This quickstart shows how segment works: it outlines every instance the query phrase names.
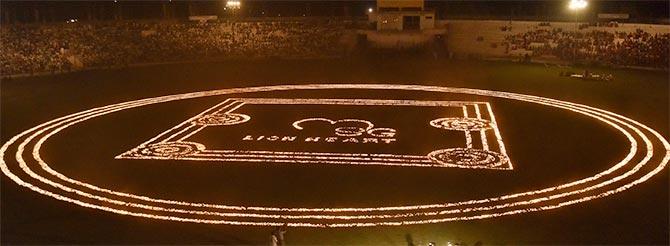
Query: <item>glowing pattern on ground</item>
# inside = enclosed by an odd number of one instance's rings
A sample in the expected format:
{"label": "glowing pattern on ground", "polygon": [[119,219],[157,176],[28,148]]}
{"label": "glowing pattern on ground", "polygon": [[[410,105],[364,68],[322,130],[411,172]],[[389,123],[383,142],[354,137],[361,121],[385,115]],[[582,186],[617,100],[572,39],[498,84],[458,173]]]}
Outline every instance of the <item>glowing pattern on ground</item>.
{"label": "glowing pattern on ground", "polygon": [[[268,98],[231,98],[211,107],[132,149],[117,156],[117,159],[199,160],[204,161],[218,161],[317,164],[370,165],[429,167],[444,167],[509,170],[513,169],[510,161],[490,104],[477,102],[397,100],[349,99],[298,99]],[[251,116],[233,112],[248,104],[265,105],[285,105],[297,112],[296,105],[335,105],[355,110],[357,106],[396,106],[437,107],[441,109],[449,109],[463,115],[459,118],[442,118],[429,121],[430,125],[439,129],[463,132],[463,146],[437,146],[444,148],[414,155],[381,153],[359,153],[288,151],[216,149],[194,142],[190,138],[209,127],[224,127],[244,123],[252,120]],[[292,127],[298,131],[303,130],[305,125],[320,123],[333,126],[336,137],[308,137],[298,142],[341,142],[349,144],[358,144],[386,142],[390,143],[395,141],[396,130],[388,127],[375,128],[375,124],[367,120],[351,119],[306,118],[292,122]],[[296,141],[296,136],[275,136],[261,137],[269,141]],[[473,130],[480,136],[474,139],[482,146],[481,150],[473,149]],[[491,128],[496,145],[489,146],[487,132]],[[476,111],[476,118],[470,118],[468,111]],[[249,135],[244,140],[254,140]],[[458,147],[470,149],[464,152]],[[363,136],[369,136],[364,138],[353,138]]]}
{"label": "glowing pattern on ground", "polygon": [[[276,226],[285,224],[296,227],[346,227],[437,223],[450,221],[480,219],[553,209],[611,195],[626,190],[647,180],[664,169],[670,158],[670,144],[656,131],[636,121],[614,113],[589,106],[535,96],[493,91],[430,86],[373,84],[310,84],[240,88],[209,91],[144,99],[95,108],[59,118],[34,127],[15,136],[5,143],[0,150],[2,172],[18,184],[41,194],[63,201],[90,208],[126,215],[156,219],[201,223],[239,225]],[[242,206],[198,203],[161,199],[115,191],[100,187],[68,177],[52,169],[40,156],[41,145],[51,136],[68,127],[95,117],[127,109],[153,104],[185,99],[238,93],[297,90],[338,89],[397,90],[454,93],[504,98],[549,106],[567,110],[590,117],[606,124],[624,135],[630,142],[629,152],[624,158],[607,169],[592,176],[541,189],[489,198],[456,202],[394,206],[335,208],[331,207],[305,208]],[[180,149],[157,146],[154,150],[163,153],[181,153]],[[49,175],[38,175],[36,168],[40,168],[39,172]],[[18,172],[27,177],[17,177]]]}

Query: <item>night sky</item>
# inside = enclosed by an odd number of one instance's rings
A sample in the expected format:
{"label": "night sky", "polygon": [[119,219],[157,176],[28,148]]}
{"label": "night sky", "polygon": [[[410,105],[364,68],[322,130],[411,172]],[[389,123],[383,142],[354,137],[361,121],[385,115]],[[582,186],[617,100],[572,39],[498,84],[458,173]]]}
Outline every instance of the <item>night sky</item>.
{"label": "night sky", "polygon": [[[125,19],[153,19],[164,18],[165,13],[174,18],[184,18],[190,15],[211,15],[228,16],[233,14],[224,10],[225,1],[127,1],[120,0],[116,2],[110,1],[3,1],[2,7],[3,23],[12,20],[22,22],[34,22],[36,13],[40,16],[40,22],[61,21],[74,18],[82,20],[108,20],[119,14]],[[487,1],[426,1],[426,7],[435,10],[440,19],[468,19],[472,18],[534,20],[562,20],[569,19],[570,13],[566,10],[567,1],[545,0],[529,1]],[[255,17],[320,16],[335,16],[364,17],[368,8],[375,6],[375,1],[266,1],[255,0],[251,1],[242,1],[242,8],[234,16]],[[593,18],[599,13],[629,13],[632,21],[639,22],[655,22],[666,21],[670,15],[670,2],[662,0],[652,1],[600,1],[590,1],[587,15]]]}

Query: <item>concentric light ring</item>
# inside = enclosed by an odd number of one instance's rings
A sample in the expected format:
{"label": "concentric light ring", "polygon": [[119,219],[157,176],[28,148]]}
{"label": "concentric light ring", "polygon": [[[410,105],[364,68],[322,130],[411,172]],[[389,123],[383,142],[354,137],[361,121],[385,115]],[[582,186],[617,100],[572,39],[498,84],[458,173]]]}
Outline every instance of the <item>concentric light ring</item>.
{"label": "concentric light ring", "polygon": [[[2,171],[16,182],[44,195],[83,206],[117,213],[150,218],[200,223],[273,226],[286,223],[290,226],[319,227],[331,226],[337,227],[416,224],[487,218],[556,208],[605,196],[619,192],[645,181],[664,168],[670,158],[670,145],[662,136],[652,129],[628,118],[603,110],[583,105],[539,97],[503,92],[458,88],[410,85],[350,84],[312,84],[238,88],[191,93],[144,99],[101,107],[62,117],[32,128],[14,137],[2,146],[0,153]],[[565,184],[538,190],[485,199],[446,203],[389,207],[347,208],[289,208],[208,204],[158,199],[115,191],[99,187],[67,177],[50,168],[39,154],[41,145],[51,136],[68,127],[95,117],[131,108],[177,100],[237,93],[291,90],[315,90],[319,89],[407,90],[479,95],[523,101],[561,108],[586,115],[606,123],[623,133],[631,143],[630,151],[624,159],[609,169],[590,177]],[[33,183],[26,182],[11,171],[4,153],[15,146],[17,150],[15,155],[19,168],[33,179]],[[37,162],[41,168],[53,176],[43,177],[32,171],[23,157],[26,146],[32,147],[32,162]],[[634,159],[642,159],[628,171],[615,177],[610,177]],[[652,141],[647,134],[656,142],[661,143],[664,156],[655,155]],[[636,157],[639,142],[634,138],[639,138],[643,147],[644,156]],[[640,174],[641,169],[649,170]],[[653,165],[647,165],[651,160]],[[641,176],[635,179],[634,175]]]}

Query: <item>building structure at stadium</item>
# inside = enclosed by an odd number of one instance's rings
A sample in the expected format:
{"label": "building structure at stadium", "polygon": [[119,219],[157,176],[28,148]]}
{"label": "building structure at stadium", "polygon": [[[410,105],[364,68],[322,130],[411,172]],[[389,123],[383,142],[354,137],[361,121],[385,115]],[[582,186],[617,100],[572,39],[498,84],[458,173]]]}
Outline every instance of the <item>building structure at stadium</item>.
{"label": "building structure at stadium", "polygon": [[376,8],[368,8],[368,19],[320,17],[241,17],[231,18],[214,15],[193,15],[185,19],[93,21],[69,20],[65,22],[2,25],[1,70],[3,76],[12,75],[50,73],[93,68],[172,62],[206,61],[245,58],[300,58],[337,57],[363,55],[380,48],[391,48],[395,54],[400,49],[419,50],[432,58],[521,59],[550,63],[575,63],[614,66],[630,66],[668,69],[669,59],[670,26],[661,24],[614,23],[610,19],[588,22],[562,22],[495,20],[469,20],[437,19],[438,14],[425,6],[423,1],[391,1],[379,0]]}

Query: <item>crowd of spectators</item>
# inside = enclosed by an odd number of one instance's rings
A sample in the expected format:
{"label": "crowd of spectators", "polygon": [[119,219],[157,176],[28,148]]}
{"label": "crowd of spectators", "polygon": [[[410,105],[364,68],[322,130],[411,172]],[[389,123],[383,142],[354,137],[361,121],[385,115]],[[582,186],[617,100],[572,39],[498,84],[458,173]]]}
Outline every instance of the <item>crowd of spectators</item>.
{"label": "crowd of spectators", "polygon": [[519,49],[532,51],[533,56],[553,56],[568,61],[605,65],[655,67],[667,69],[670,65],[670,34],[652,34],[639,29],[634,32],[602,31],[597,30],[589,31],[565,31],[559,28],[552,29],[540,29],[506,36],[505,41],[511,51]]}
{"label": "crowd of spectators", "polygon": [[[282,58],[338,56],[343,54],[344,46],[340,43],[347,24],[340,21],[307,19],[305,20],[276,21],[150,22],[126,21],[108,22],[14,25],[0,26],[0,75],[8,75],[63,71],[92,67],[107,67],[146,63],[212,60],[231,58],[280,57]],[[670,34],[652,34],[639,29],[634,32],[626,32],[593,30],[567,31],[542,23],[541,28],[526,32],[506,35],[503,44],[510,50],[531,51],[533,57],[550,56],[567,61],[620,66],[669,67]],[[502,31],[512,31],[509,26]]]}
{"label": "crowd of spectators", "polygon": [[339,44],[344,28],[344,23],[324,20],[296,21],[261,21],[247,22],[243,21],[231,22],[226,21],[204,22],[118,22],[78,23],[35,25],[5,25],[0,28],[0,60],[1,64],[0,71],[2,75],[24,74],[61,71],[90,67],[124,66],[130,64],[181,61],[192,61],[208,59],[270,57],[317,57],[341,55],[343,45]]}

